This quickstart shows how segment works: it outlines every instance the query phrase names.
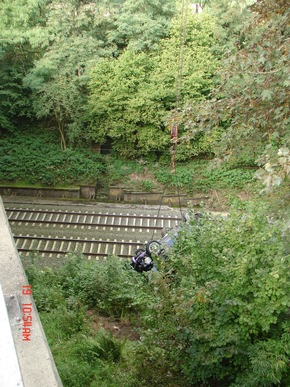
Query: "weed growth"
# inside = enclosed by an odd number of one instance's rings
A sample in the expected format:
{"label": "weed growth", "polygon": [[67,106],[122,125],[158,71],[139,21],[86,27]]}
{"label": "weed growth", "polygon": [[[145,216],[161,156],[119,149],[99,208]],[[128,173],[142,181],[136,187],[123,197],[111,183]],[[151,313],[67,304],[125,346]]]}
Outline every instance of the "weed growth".
{"label": "weed growth", "polygon": [[62,152],[57,138],[53,133],[36,130],[20,133],[15,132],[13,137],[5,137],[0,140],[0,152],[4,155],[0,160],[0,180],[7,182],[26,181],[32,184],[36,183],[49,186],[79,183],[80,184],[94,183],[106,170],[102,157],[98,154],[80,149],[68,149]]}
{"label": "weed growth", "polygon": [[[290,275],[289,234],[286,230],[287,219],[270,216],[270,208],[256,203],[251,203],[232,210],[227,218],[204,215],[199,224],[193,223],[182,229],[165,265],[160,264],[158,272],[141,274],[132,270],[128,263],[113,257],[103,262],[89,262],[81,257],[71,257],[63,267],[56,271],[49,268],[39,269],[37,262],[29,264],[26,270],[47,336],[64,385],[72,387],[93,386],[160,386],[241,385],[252,386],[289,385],[290,337],[289,313]],[[87,308],[93,309],[96,314],[132,321],[140,334],[141,340],[133,341],[116,338],[108,331],[95,329]]]}
{"label": "weed growth", "polygon": [[177,166],[174,172],[172,174],[168,169],[160,167],[152,169],[155,177],[159,182],[168,187],[179,187],[188,192],[207,192],[212,189],[218,190],[219,189],[232,189],[239,190],[251,187],[254,189],[258,185],[254,179],[255,170],[250,169],[238,168],[231,169],[226,165],[221,168],[212,168],[210,162],[205,160],[197,160],[187,164]]}

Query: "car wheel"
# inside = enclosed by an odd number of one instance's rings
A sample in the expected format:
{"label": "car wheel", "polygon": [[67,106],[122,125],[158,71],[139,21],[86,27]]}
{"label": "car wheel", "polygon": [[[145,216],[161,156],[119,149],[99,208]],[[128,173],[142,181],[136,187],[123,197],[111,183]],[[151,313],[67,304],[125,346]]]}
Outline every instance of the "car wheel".
{"label": "car wheel", "polygon": [[161,232],[161,236],[163,237],[171,231],[173,229],[170,227],[164,227]]}
{"label": "car wheel", "polygon": [[158,254],[161,248],[161,243],[159,241],[153,240],[146,244],[146,250],[147,254],[151,255],[154,254]]}

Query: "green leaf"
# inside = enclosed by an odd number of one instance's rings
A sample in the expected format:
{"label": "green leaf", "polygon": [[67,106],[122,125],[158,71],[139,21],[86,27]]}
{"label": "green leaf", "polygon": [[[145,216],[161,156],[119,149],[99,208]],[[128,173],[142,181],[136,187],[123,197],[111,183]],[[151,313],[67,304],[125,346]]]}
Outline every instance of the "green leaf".
{"label": "green leaf", "polygon": [[269,101],[272,99],[273,92],[269,90],[263,90],[261,94],[261,97],[264,102],[266,100]]}

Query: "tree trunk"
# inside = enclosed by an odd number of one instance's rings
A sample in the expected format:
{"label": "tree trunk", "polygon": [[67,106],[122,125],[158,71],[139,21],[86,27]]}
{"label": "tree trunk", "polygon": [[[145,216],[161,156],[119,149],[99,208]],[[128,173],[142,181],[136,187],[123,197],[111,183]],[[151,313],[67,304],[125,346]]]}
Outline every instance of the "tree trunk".
{"label": "tree trunk", "polygon": [[60,120],[58,123],[58,129],[60,134],[61,140],[61,146],[62,150],[65,150],[67,146],[66,147],[66,142],[64,134],[63,125],[63,124]]}

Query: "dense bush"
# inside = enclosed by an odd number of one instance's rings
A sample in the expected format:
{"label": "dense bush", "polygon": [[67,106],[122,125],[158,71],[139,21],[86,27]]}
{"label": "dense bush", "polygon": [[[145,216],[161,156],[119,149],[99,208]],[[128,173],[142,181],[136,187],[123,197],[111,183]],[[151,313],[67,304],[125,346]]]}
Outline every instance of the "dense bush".
{"label": "dense bush", "polygon": [[78,307],[78,303],[75,302],[75,298],[86,307],[93,308],[99,313],[117,318],[144,309],[144,304],[146,300],[146,292],[144,286],[144,278],[134,271],[126,261],[122,261],[114,257],[106,260],[101,264],[84,260],[82,257],[72,256],[68,260],[64,266],[55,270],[49,267],[40,270],[35,262],[28,264],[26,271],[29,280],[34,284],[33,288],[33,292],[39,311],[44,311],[48,312],[58,307],[58,304],[69,303],[70,307]]}
{"label": "dense bush", "polygon": [[[78,148],[62,150],[56,133],[48,131],[30,130],[16,132],[11,136],[3,137],[0,141],[0,150],[3,156],[0,160],[0,181],[5,183],[26,184],[35,184],[45,186],[62,186],[86,184],[96,184],[97,180],[109,183],[121,183],[125,181],[133,185],[135,176],[140,177],[138,189],[147,191],[154,190],[156,185],[161,185],[174,189],[178,186],[183,190],[189,192],[207,191],[211,189],[243,189],[249,186],[254,187],[256,183],[253,178],[254,170],[239,168],[225,165],[221,168],[210,168],[211,161],[207,160],[194,160],[190,162],[177,164],[175,173],[169,172],[170,160],[164,154],[158,162],[152,157],[136,160],[127,160],[113,153],[105,156],[91,151]],[[145,172],[149,172],[148,177]],[[130,181],[132,175],[134,179]],[[153,181],[149,180],[152,176]]]}
{"label": "dense bush", "polygon": [[[169,386],[173,387],[209,385],[214,386],[288,386],[290,382],[289,364],[290,360],[290,274],[289,233],[282,218],[278,220],[270,216],[268,207],[255,204],[240,207],[239,213],[233,209],[227,218],[205,215],[199,223],[183,227],[167,262],[159,261],[159,271],[142,275],[132,270],[128,263],[113,257],[103,262],[88,262],[82,258],[72,258],[58,271],[47,268],[40,271],[34,263],[27,267],[27,275],[33,286],[33,293],[64,385],[71,386]],[[132,322],[141,335],[141,340],[136,342],[124,341],[115,338],[105,331],[94,332],[86,311],[88,307],[102,315],[124,318]]]}
{"label": "dense bush", "polygon": [[[64,386],[74,387],[101,386],[135,386],[137,382],[134,374],[133,353],[135,343],[114,337],[108,330],[94,330],[93,325],[93,320],[87,312],[88,308],[101,315],[125,319],[134,314],[138,315],[145,307],[147,298],[144,285],[144,278],[130,268],[127,263],[116,258],[105,261],[101,264],[95,261],[89,262],[80,257],[70,257],[65,265],[55,270],[49,267],[43,268],[41,257],[40,262],[34,257],[26,268],[28,279],[33,286],[33,295],[53,354]],[[129,365],[132,369],[128,374]]]}
{"label": "dense bush", "polygon": [[[267,215],[267,209],[253,206],[242,214],[233,211],[227,218],[204,217],[201,224],[189,227],[183,230],[167,265],[156,279],[154,284],[157,300],[151,307],[150,320],[143,321],[147,327],[144,333],[143,344],[150,355],[148,360],[150,372],[154,372],[157,378],[155,386],[164,384],[170,370],[173,380],[178,374],[183,385],[190,386],[205,384],[223,386],[254,386],[289,385],[290,379],[289,363],[290,355],[290,256],[286,249],[290,239],[283,232],[283,222],[275,221]],[[151,380],[149,372],[146,381]]]}
{"label": "dense bush", "polygon": [[4,155],[0,160],[0,180],[7,182],[12,182],[23,181],[29,183],[47,185],[66,185],[76,183],[95,183],[105,170],[105,165],[102,158],[99,154],[94,153],[80,149],[67,149],[62,152],[58,139],[54,132],[40,131],[38,130],[30,131],[19,133],[15,131],[14,136],[5,137],[0,140],[0,152]]}

